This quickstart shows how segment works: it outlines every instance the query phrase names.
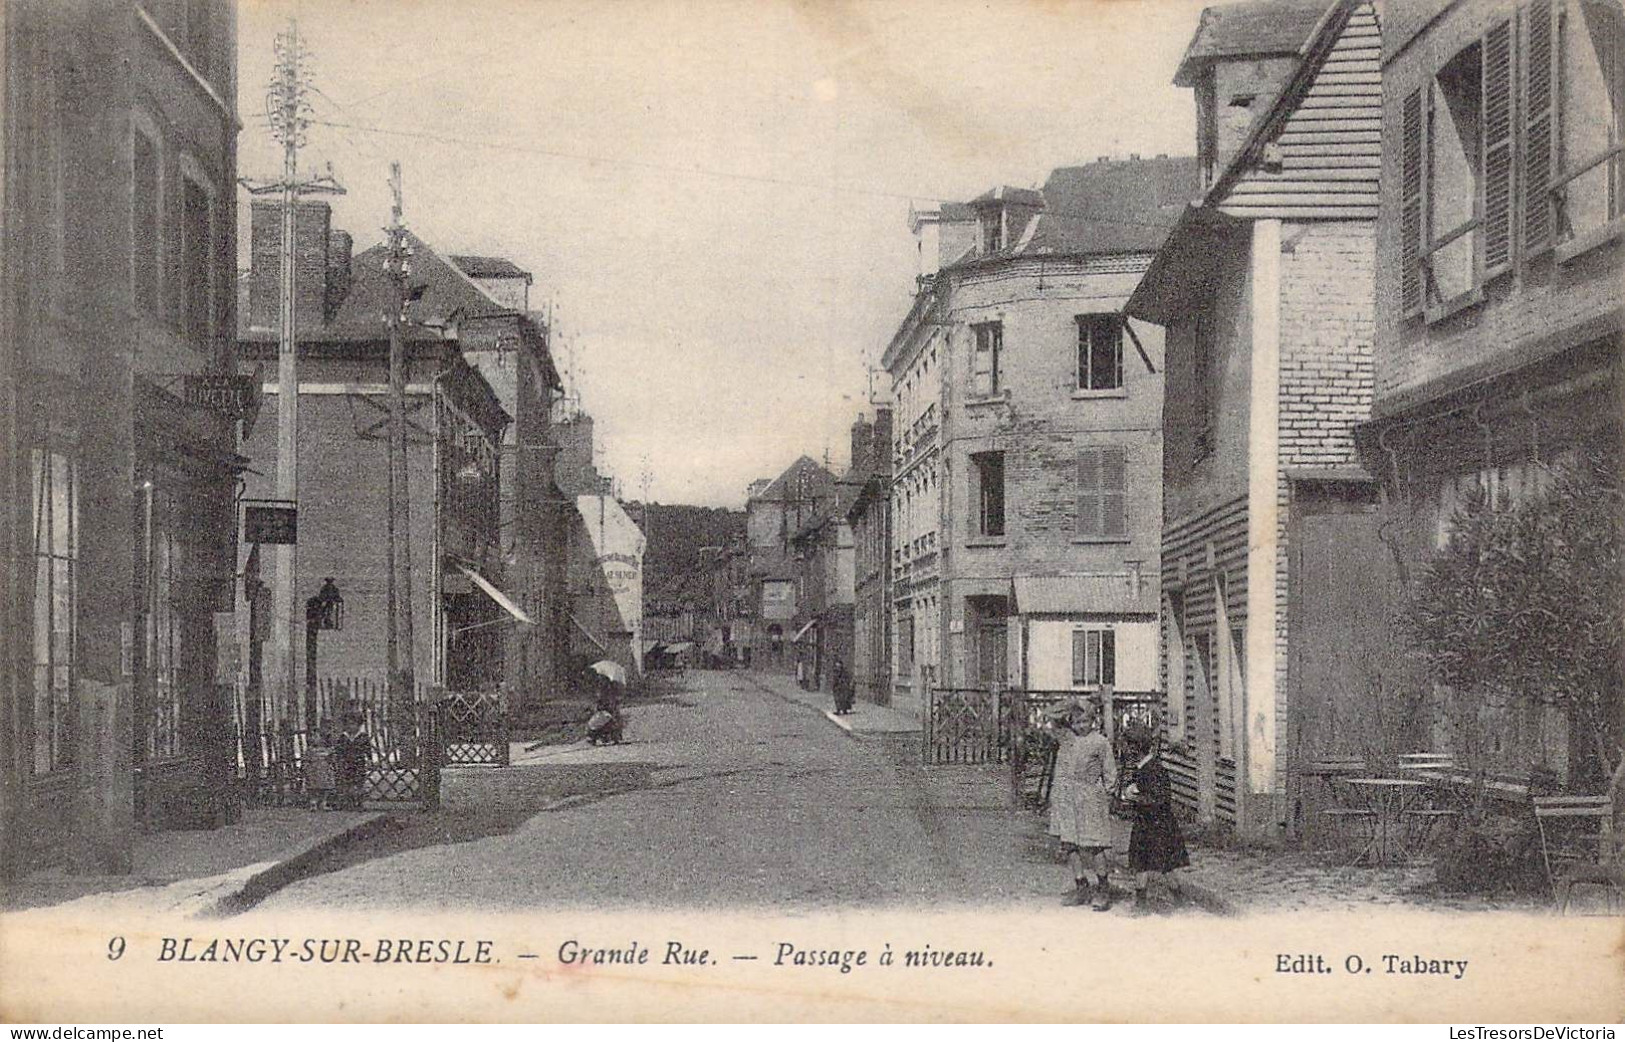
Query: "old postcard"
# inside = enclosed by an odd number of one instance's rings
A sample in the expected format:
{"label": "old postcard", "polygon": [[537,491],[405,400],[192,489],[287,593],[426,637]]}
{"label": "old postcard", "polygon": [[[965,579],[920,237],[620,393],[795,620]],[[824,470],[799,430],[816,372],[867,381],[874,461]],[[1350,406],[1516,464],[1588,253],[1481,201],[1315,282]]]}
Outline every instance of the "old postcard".
{"label": "old postcard", "polygon": [[1625,1013],[1625,688],[1622,684],[1621,239],[1625,224],[1625,10],[1618,0],[625,0],[11,0],[1,7],[0,503],[1,1018],[34,1022],[578,1020],[1617,1023]]}

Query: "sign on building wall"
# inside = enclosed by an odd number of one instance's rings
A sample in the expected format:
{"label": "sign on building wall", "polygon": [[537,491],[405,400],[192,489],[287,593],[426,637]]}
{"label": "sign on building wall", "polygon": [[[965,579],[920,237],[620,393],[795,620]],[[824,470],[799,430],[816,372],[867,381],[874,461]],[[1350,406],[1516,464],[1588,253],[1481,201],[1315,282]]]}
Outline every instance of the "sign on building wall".
{"label": "sign on building wall", "polygon": [[297,541],[297,508],[292,504],[253,504],[245,506],[244,541],[253,544],[280,545],[294,545]]}

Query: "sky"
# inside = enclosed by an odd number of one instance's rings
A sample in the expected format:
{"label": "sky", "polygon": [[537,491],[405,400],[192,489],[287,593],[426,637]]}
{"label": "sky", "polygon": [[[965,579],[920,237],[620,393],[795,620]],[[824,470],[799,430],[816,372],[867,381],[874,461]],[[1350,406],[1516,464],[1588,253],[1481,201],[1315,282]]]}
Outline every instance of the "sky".
{"label": "sky", "polygon": [[972,197],[997,184],[1038,186],[1052,168],[1113,156],[1193,153],[1193,97],[1169,82],[1205,3],[1182,0],[739,0],[241,0],[239,15],[240,174],[279,175],[282,158],[262,116],[275,38],[293,16],[313,59],[313,124],[300,168],[331,168],[348,193],[333,200],[335,226],[353,233],[358,251],[378,241],[389,216],[388,162],[402,162],[406,223],[440,252],[505,255],[533,273],[532,309],[552,309],[555,358],[596,423],[602,464],[629,498],[738,508],[752,479],[775,476],[802,454],[846,466],[850,424],[870,406],[871,369],[911,303],[917,266],[910,207]]}

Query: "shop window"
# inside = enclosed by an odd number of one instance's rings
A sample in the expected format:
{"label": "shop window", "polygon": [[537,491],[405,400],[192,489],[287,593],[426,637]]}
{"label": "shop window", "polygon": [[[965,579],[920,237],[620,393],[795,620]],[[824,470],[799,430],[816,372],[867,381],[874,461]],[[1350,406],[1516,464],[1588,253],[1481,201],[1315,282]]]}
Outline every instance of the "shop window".
{"label": "shop window", "polygon": [[1116,315],[1108,314],[1078,315],[1077,388],[1083,391],[1105,391],[1121,389],[1123,385],[1123,332],[1121,319]]}
{"label": "shop window", "polygon": [[1126,537],[1126,449],[1122,446],[1102,446],[1083,450],[1078,456],[1078,501],[1077,532],[1078,538],[1119,539]]}
{"label": "shop window", "polygon": [[1072,682],[1075,687],[1096,687],[1106,684],[1115,684],[1115,632],[1109,628],[1075,629],[1072,634]]}
{"label": "shop window", "polygon": [[1625,106],[1621,105],[1622,88],[1625,84],[1625,15],[1618,3],[1601,0],[1579,0],[1562,10],[1558,27],[1562,68],[1556,79],[1560,89],[1559,185],[1553,194],[1558,244],[1594,233],[1621,217],[1621,143],[1625,126]]}
{"label": "shop window", "polygon": [[32,602],[33,634],[32,766],[35,773],[47,773],[72,764],[72,720],[75,667],[77,588],[78,492],[76,463],[64,454],[50,449],[35,449],[31,454],[32,541],[35,567]]}
{"label": "shop window", "polygon": [[151,489],[153,499],[152,522],[147,534],[147,571],[144,644],[149,716],[146,726],[146,753],[149,760],[171,758],[182,754],[180,656],[182,630],[177,599],[181,589],[182,550],[174,529],[179,507],[173,498]]}
{"label": "shop window", "polygon": [[975,453],[971,457],[973,477],[976,486],[973,501],[976,505],[976,515],[974,519],[974,534],[981,537],[1002,537],[1005,533],[1005,481],[1004,452],[994,452]]}
{"label": "shop window", "polygon": [[1001,390],[1000,371],[1002,348],[1002,322],[989,322],[972,325],[975,340],[973,363],[973,395],[986,398],[995,395]]}

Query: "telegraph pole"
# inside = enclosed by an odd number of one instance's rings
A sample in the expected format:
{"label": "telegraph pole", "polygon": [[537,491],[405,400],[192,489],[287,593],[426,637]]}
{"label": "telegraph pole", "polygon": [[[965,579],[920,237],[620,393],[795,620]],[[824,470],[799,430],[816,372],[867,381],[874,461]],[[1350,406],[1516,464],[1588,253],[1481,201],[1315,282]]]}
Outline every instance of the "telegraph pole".
{"label": "telegraph pole", "polygon": [[[296,240],[298,200],[305,193],[343,194],[329,174],[302,183],[298,176],[298,153],[305,143],[310,118],[308,53],[299,37],[292,19],[275,41],[276,69],[266,95],[266,112],[274,138],[282,144],[285,157],[280,181],[241,181],[251,195],[281,195],[280,282],[276,498],[296,504],[298,497],[298,376],[296,292],[297,284]],[[275,546],[272,591],[271,694],[284,719],[297,704],[299,721],[308,732],[315,707],[306,704],[296,685],[294,635],[300,631],[294,587],[297,575],[296,545]]]}
{"label": "telegraph pole", "polygon": [[406,451],[405,395],[407,362],[401,333],[409,303],[408,282],[413,251],[403,219],[401,168],[398,161],[391,162],[392,221],[385,230],[388,237],[387,271],[395,290],[393,305],[387,317],[389,333],[389,378],[390,400],[388,453],[389,503],[387,514],[388,568],[387,598],[388,602],[387,652],[392,711],[403,712],[415,702],[414,636],[409,478]]}

